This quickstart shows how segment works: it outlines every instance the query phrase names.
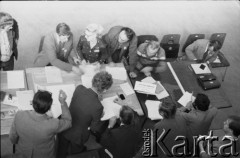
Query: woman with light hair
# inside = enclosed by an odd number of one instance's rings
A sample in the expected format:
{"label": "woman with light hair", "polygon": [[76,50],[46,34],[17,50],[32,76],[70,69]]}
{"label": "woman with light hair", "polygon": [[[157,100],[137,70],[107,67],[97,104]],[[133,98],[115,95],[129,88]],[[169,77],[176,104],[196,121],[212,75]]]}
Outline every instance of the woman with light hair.
{"label": "woman with light hair", "polygon": [[[86,28],[84,32],[84,35],[81,35],[76,49],[77,50],[77,54],[81,61],[84,62],[94,63],[96,62],[103,63],[106,58],[107,57],[105,44],[103,43],[101,38],[103,30],[104,30],[102,26],[97,24],[89,24]],[[79,61],[75,59],[76,64]]]}

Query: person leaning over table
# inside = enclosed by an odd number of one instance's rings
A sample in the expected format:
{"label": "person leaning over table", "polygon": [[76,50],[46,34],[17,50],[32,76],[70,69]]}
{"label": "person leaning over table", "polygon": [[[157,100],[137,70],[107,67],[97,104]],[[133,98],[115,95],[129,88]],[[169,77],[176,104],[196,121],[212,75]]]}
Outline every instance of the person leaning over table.
{"label": "person leaning over table", "polygon": [[[136,65],[135,70],[137,73],[139,71],[144,73],[146,76],[150,76],[152,71],[153,72],[158,73],[162,72],[166,70],[166,63],[164,60],[166,59],[165,52],[163,48],[161,48],[159,43],[155,41],[147,41],[144,43],[140,44],[137,50],[138,60]],[[138,75],[134,72],[133,71],[131,76],[130,74],[130,77],[135,77]]]}
{"label": "person leaning over table", "polygon": [[65,92],[61,90],[59,93],[59,101],[61,104],[62,114],[60,119],[50,117],[45,113],[50,109],[52,105],[53,100],[52,98],[52,94],[47,91],[39,91],[35,94],[32,102],[34,111],[18,111],[14,119],[10,132],[9,137],[12,143],[17,145],[16,148],[16,152],[13,157],[36,158],[55,158],[55,136],[56,134],[65,130],[71,127],[71,117],[66,101],[67,96],[66,96]]}
{"label": "person leaning over table", "polygon": [[202,39],[198,39],[188,46],[187,46],[185,50],[186,54],[187,60],[195,60],[195,61],[200,63],[203,62],[211,63],[215,61],[217,59],[219,52],[220,48],[221,50],[222,44],[217,40],[212,40]]}
{"label": "person leaning over table", "polygon": [[[213,154],[216,153],[218,154],[218,157],[224,157],[224,153],[225,155],[226,153],[225,157],[231,157],[239,156],[240,152],[240,116],[232,115],[230,117],[229,115],[227,119],[224,123],[223,132],[224,130],[224,135],[221,135],[218,140],[217,140],[212,144],[212,150]],[[210,156],[208,152],[204,147],[204,141],[200,141],[199,143],[200,153],[200,157],[203,158],[211,158],[211,154]],[[231,143],[231,141],[235,141],[237,143],[233,144],[236,145],[232,151],[234,151],[234,152],[232,155],[228,153],[231,153],[229,146],[227,147],[225,151],[221,150],[222,154],[220,153],[219,152],[220,150],[219,149],[225,145]],[[224,137],[228,138],[224,140],[223,139]],[[233,154],[237,154],[235,156]],[[216,157],[215,155],[214,157]]]}
{"label": "person leaning over table", "polygon": [[69,26],[65,23],[59,23],[56,28],[56,32],[51,33],[45,36],[44,40],[43,45],[42,51],[39,53],[34,61],[34,65],[38,67],[47,66],[53,65],[63,70],[68,71],[72,71],[78,74],[82,72],[79,67],[75,66],[74,65],[74,61],[72,61],[76,58],[76,54],[73,50],[73,34],[72,34]]}
{"label": "person leaning over table", "polygon": [[[129,56],[129,64],[130,76],[133,76],[132,71],[133,73],[136,64],[137,56],[137,37],[135,33],[131,28],[120,26],[115,26],[111,28],[108,33],[103,36],[103,40],[106,44],[107,45],[108,57],[108,62],[111,63],[109,64],[114,66],[114,63],[118,63],[122,61],[126,65],[128,65],[127,56]],[[129,49],[129,54],[128,52]]]}
{"label": "person leaning over table", "polygon": [[17,61],[18,55],[18,51],[17,47],[19,36],[19,31],[18,24],[16,20],[12,18],[12,16],[7,13],[1,12],[0,13],[0,70],[6,71],[13,70],[14,68],[14,56]]}
{"label": "person leaning over table", "polygon": [[103,107],[101,103],[101,95],[107,91],[112,85],[113,81],[112,76],[108,73],[103,71],[94,75],[92,82],[92,88],[87,88],[82,85],[80,85],[75,89],[70,106],[69,107],[72,118],[72,128],[63,132],[59,136],[59,146],[58,151],[57,158],[65,157],[69,154],[73,154],[82,152],[87,149],[84,145],[87,141],[91,133],[99,138],[100,134],[106,129],[103,129],[106,122],[103,122],[100,120],[103,114]]}
{"label": "person leaning over table", "polygon": [[[77,52],[77,54],[83,62],[95,63],[96,62],[103,63],[105,60],[107,56],[106,47],[101,38],[102,33],[104,29],[103,28],[101,25],[95,24],[89,24],[86,28],[84,34],[85,35],[80,36],[80,38],[78,44],[76,48]],[[75,63],[80,63],[80,60],[75,58]]]}

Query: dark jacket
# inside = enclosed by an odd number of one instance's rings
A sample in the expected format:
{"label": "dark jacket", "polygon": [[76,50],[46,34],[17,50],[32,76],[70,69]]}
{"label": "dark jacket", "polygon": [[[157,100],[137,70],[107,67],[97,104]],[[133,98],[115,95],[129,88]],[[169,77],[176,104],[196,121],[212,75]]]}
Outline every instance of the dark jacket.
{"label": "dark jacket", "polygon": [[[112,27],[107,34],[106,33],[103,37],[104,42],[107,44],[108,56],[109,56],[108,59],[109,62],[112,62],[112,55],[119,47],[118,36],[119,38],[119,33],[121,32],[122,26],[114,26],[116,27]],[[130,71],[133,71],[135,67],[137,59],[137,37],[138,36],[134,35],[133,39],[130,41],[123,43],[120,47],[121,47],[120,58],[121,58],[124,56],[124,52],[128,47],[129,51],[129,57]]]}
{"label": "dark jacket", "polygon": [[73,95],[71,103],[69,108],[72,118],[72,126],[73,127],[68,130],[63,132],[63,134],[67,140],[71,141],[71,142],[79,145],[83,145],[88,139],[90,134],[90,129],[95,132],[96,131],[97,132],[100,130],[102,123],[100,120],[103,111],[103,107],[101,103],[98,98],[98,95],[91,89],[89,89],[81,85],[79,85],[76,89]]}

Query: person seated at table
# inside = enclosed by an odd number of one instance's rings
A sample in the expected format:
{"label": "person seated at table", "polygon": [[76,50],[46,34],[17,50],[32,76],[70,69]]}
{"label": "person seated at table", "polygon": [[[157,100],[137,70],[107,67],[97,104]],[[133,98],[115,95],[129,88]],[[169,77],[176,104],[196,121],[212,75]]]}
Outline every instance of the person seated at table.
{"label": "person seated at table", "polygon": [[106,47],[101,38],[102,33],[104,29],[103,28],[101,25],[95,24],[91,24],[87,26],[85,30],[84,35],[80,36],[80,38],[78,44],[76,48],[78,56],[80,57],[80,60],[79,60],[75,60],[75,63],[80,63],[80,61],[81,60],[84,62],[94,63],[95,62],[103,63],[105,60],[107,56]]}
{"label": "person seated at table", "polygon": [[[217,153],[218,155],[219,156],[224,157],[224,155],[218,152],[220,147],[229,143],[234,140],[235,142],[236,140],[235,146],[236,144],[233,155],[234,154],[240,153],[240,117],[235,115],[230,115],[232,116],[228,116],[227,120],[224,123],[223,132],[224,130],[224,135],[221,135],[217,141],[215,141],[211,144],[209,145],[212,145],[212,149],[214,149],[210,152]],[[211,156],[206,150],[204,146],[204,140],[203,140],[199,142],[200,153],[200,157],[203,158],[210,158]],[[231,153],[230,149],[228,146],[223,154],[230,153]],[[234,157],[234,155],[227,156],[226,154],[226,157]],[[223,139],[224,137],[228,138],[224,140]]]}
{"label": "person seated at table", "polygon": [[65,157],[69,154],[73,154],[83,152],[86,148],[84,145],[87,141],[91,133],[98,137],[99,137],[101,133],[105,130],[105,123],[100,120],[103,114],[103,107],[100,101],[101,99],[101,95],[107,91],[112,85],[113,81],[112,76],[108,72],[102,71],[95,74],[92,80],[92,88],[87,88],[82,85],[80,85],[75,89],[70,106],[69,107],[72,118],[72,128],[63,132],[59,136],[58,158]]}
{"label": "person seated at table", "polygon": [[[125,65],[125,66],[128,65],[128,59],[129,61],[129,66],[130,72],[133,72],[136,64],[137,56],[137,37],[135,33],[131,28],[120,26],[115,26],[111,28],[108,33],[103,36],[103,40],[107,46],[108,56],[108,63],[110,63],[110,65],[114,66],[114,63],[118,63],[122,61]],[[129,58],[129,59],[126,58],[130,57]]]}
{"label": "person seated at table", "polygon": [[62,110],[62,114],[60,119],[54,118],[49,117],[46,113],[51,108],[53,100],[51,92],[45,91],[39,91],[35,94],[32,102],[34,111],[18,111],[14,119],[10,132],[9,137],[12,143],[17,145],[16,148],[16,152],[13,156],[20,157],[33,157],[52,158],[56,158],[55,151],[55,136],[56,134],[65,130],[71,127],[71,121],[72,123],[71,117],[66,101],[67,96],[66,96],[65,92],[61,90],[58,98],[61,105]]}
{"label": "person seated at table", "polygon": [[[180,110],[178,110],[182,112],[180,113],[185,120],[187,124],[188,134],[191,138],[194,136],[203,135],[207,135],[211,125],[212,121],[216,115],[217,113],[217,108],[215,107],[210,106],[210,101],[207,95],[200,93],[198,93],[194,102],[190,101],[187,105],[185,109],[185,107],[182,107]],[[192,144],[192,139],[190,139],[190,147]],[[189,112],[184,111],[186,108]],[[184,110],[182,111],[181,111],[182,109]],[[189,148],[192,149],[192,147]]]}
{"label": "person seated at table", "polygon": [[217,58],[220,48],[221,50],[222,45],[219,41],[215,40],[199,39],[197,40],[188,46],[187,46],[185,50],[186,54],[187,60],[194,60],[198,62],[205,62],[210,63],[214,62]]}
{"label": "person seated at table", "polygon": [[[106,130],[101,138],[100,143],[103,147],[105,149],[107,149],[114,158],[132,158],[135,154],[138,148],[138,145],[142,138],[141,138],[139,134],[140,130],[138,131],[136,130],[134,122],[134,114],[135,116],[133,109],[127,106],[122,106],[119,116],[120,118],[120,126],[116,128],[109,128]],[[101,152],[99,152],[103,155],[107,153]]]}
{"label": "person seated at table", "polygon": [[[153,72],[158,73],[162,72],[166,70],[166,63],[164,60],[166,59],[165,52],[163,48],[161,48],[159,43],[155,41],[147,41],[144,43],[140,44],[137,50],[138,60],[135,69],[137,71],[143,72],[146,76],[150,76],[152,71]],[[134,72],[130,72],[130,77],[135,77],[138,75]]]}
{"label": "person seated at table", "polygon": [[45,36],[44,40],[43,45],[42,51],[39,53],[34,61],[34,65],[39,67],[52,65],[66,71],[72,71],[78,74],[82,72],[81,71],[78,67],[73,65],[74,63],[73,59],[77,57],[73,50],[73,34],[72,34],[69,26],[65,23],[59,23],[56,28],[56,32],[51,33]]}
{"label": "person seated at table", "polygon": [[17,61],[18,55],[18,51],[17,47],[19,36],[19,30],[17,21],[9,14],[4,12],[0,12],[0,70],[7,71],[13,70],[14,68],[14,56]]}

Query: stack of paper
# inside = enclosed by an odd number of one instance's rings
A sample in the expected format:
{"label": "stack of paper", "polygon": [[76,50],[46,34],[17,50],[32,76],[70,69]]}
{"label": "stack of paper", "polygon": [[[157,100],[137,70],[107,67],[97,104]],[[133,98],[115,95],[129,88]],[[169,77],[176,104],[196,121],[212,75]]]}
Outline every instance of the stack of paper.
{"label": "stack of paper", "polygon": [[8,89],[16,89],[25,88],[24,75],[24,71],[22,70],[18,70],[20,71],[7,71],[7,81]]}
{"label": "stack of paper", "polygon": [[134,94],[134,90],[133,89],[129,84],[128,82],[125,83],[120,85],[120,86],[125,94],[125,95],[129,95]]}
{"label": "stack of paper", "polygon": [[34,96],[34,92],[31,90],[27,90],[25,91],[17,91],[16,93],[18,100],[19,106],[18,104],[18,109],[21,110],[33,110],[32,101]]}
{"label": "stack of paper", "polygon": [[155,80],[151,77],[147,77],[141,80],[142,82],[151,83],[155,83],[157,81]]}
{"label": "stack of paper", "polygon": [[149,83],[145,82],[142,82],[136,81],[134,88],[134,90],[135,90],[140,93],[149,94],[153,94],[154,96],[156,89],[156,84]]}
{"label": "stack of paper", "polygon": [[59,68],[52,66],[46,66],[45,68],[46,80],[47,78],[47,83],[61,83],[63,82],[61,74],[61,70]]}
{"label": "stack of paper", "polygon": [[75,84],[66,84],[64,85],[56,85],[46,86],[46,90],[52,93],[53,103],[51,109],[52,114],[54,118],[55,118],[59,117],[62,113],[62,111],[60,103],[58,99],[60,89],[61,90],[62,90],[66,93],[67,97],[66,101],[68,106],[70,106],[71,101],[73,94],[75,90]]}
{"label": "stack of paper", "polygon": [[205,63],[202,63],[198,64],[191,64],[192,67],[196,75],[197,74],[202,74],[211,73],[211,72],[207,64]]}
{"label": "stack of paper", "polygon": [[111,74],[113,79],[122,80],[127,80],[127,76],[126,71],[124,67],[112,67],[106,66],[106,71]]}
{"label": "stack of paper", "polygon": [[159,107],[161,106],[161,102],[160,101],[146,100],[145,104],[147,108],[148,114],[148,118],[150,118],[152,120],[157,120],[162,119],[162,117],[159,113]]}
{"label": "stack of paper", "polygon": [[159,100],[169,96],[168,92],[166,90],[160,82],[161,81],[157,81],[157,85],[158,84],[160,88],[159,91],[161,91],[157,94],[155,94],[156,96]]}
{"label": "stack of paper", "polygon": [[190,93],[186,91],[183,95],[178,101],[178,104],[179,102],[182,106],[186,107],[187,103],[189,103],[191,100],[192,102],[196,99],[195,98],[192,93]]}
{"label": "stack of paper", "polygon": [[116,97],[117,99],[117,96],[113,96],[113,97],[106,98],[101,101],[102,104],[104,108],[103,111],[103,117],[101,119],[102,121],[107,120],[114,116],[119,117],[120,109],[121,109],[121,105],[117,104],[113,102]]}

